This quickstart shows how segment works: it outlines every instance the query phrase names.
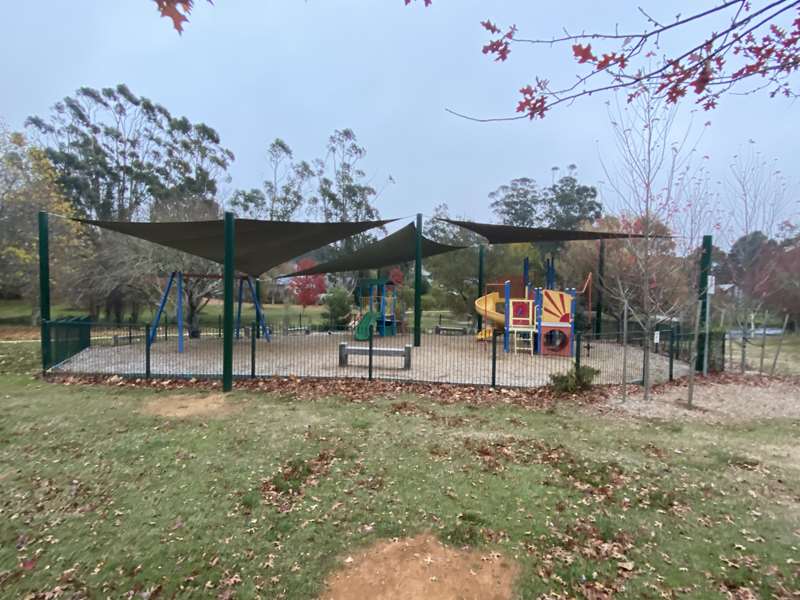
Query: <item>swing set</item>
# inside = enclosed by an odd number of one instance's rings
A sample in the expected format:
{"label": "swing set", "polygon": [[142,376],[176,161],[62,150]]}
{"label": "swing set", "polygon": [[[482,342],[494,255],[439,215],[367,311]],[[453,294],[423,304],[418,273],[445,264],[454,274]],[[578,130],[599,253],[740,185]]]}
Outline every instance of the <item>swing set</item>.
{"label": "swing set", "polygon": [[[155,340],[159,324],[167,303],[171,289],[175,283],[177,300],[176,305],[176,319],[178,331],[178,353],[184,353],[184,332],[185,324],[183,306],[183,290],[190,278],[215,279],[222,279],[222,275],[183,273],[179,271],[172,271],[169,276],[148,334],[147,344],[152,344]],[[236,318],[235,323],[235,338],[239,340],[241,332],[241,323],[242,307],[244,300],[244,289],[246,283],[256,314],[257,330],[252,333],[256,336],[262,335],[267,341],[271,341],[271,336],[258,295],[256,283],[251,275],[239,275]]]}

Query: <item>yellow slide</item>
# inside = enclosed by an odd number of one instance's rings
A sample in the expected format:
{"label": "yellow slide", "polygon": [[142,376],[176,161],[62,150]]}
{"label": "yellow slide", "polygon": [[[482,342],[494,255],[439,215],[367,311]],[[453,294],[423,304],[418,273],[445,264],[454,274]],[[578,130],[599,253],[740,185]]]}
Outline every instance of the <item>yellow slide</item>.
{"label": "yellow slide", "polygon": [[[505,325],[505,314],[496,310],[497,304],[504,301],[498,292],[493,292],[489,294],[478,298],[475,302],[475,308],[478,314],[482,316],[484,319],[496,324],[502,329]],[[477,336],[478,341],[483,340],[491,339],[492,332],[492,328],[488,327],[479,332]],[[488,324],[484,320],[484,325]]]}

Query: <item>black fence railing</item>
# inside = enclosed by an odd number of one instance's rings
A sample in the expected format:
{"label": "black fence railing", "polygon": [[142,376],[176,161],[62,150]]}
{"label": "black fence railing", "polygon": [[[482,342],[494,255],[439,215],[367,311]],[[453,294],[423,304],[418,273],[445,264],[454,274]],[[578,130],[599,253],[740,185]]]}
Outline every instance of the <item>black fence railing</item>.
{"label": "black fence railing", "polygon": [[[639,334],[629,335],[625,345],[617,332],[600,335],[576,334],[561,355],[543,355],[534,347],[535,339],[524,332],[512,333],[506,352],[502,333],[482,340],[464,323],[435,323],[423,333],[420,346],[415,347],[412,333],[405,332],[383,337],[373,333],[372,339],[356,340],[352,329],[276,322],[269,339],[260,336],[259,328],[251,324],[240,327],[233,346],[233,373],[236,378],[296,377],[301,378],[351,378],[511,387],[535,387],[549,384],[553,375],[566,374],[578,364],[598,370],[595,384],[640,383],[643,378],[646,343],[649,347],[651,382],[658,383],[687,375],[693,337],[689,334],[661,333],[658,342]],[[63,373],[164,378],[220,378],[222,374],[223,348],[221,331],[215,326],[200,328],[191,338],[187,329],[180,341],[177,327],[161,326],[148,344],[148,326],[143,324],[116,325],[91,323],[87,320],[54,320],[46,324],[51,340],[51,371]],[[710,337],[710,371],[723,368],[724,338],[715,334]]]}

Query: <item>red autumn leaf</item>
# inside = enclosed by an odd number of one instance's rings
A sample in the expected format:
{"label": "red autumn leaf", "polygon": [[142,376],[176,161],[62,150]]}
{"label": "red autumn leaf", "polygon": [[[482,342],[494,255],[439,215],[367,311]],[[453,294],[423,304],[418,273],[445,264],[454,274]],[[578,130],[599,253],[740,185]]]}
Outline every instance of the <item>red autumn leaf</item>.
{"label": "red autumn leaf", "polygon": [[694,90],[696,94],[701,94],[706,88],[711,81],[712,77],[712,71],[710,65],[706,64],[696,79],[692,83]]}
{"label": "red autumn leaf", "polygon": [[498,27],[488,19],[480,23],[485,29],[493,34],[498,34],[502,30]]}
{"label": "red autumn leaf", "polygon": [[192,6],[192,0],[155,0],[158,8],[162,16],[172,19],[174,28],[181,34],[183,30],[183,23],[188,21],[187,13],[190,13]]}
{"label": "red autumn leaf", "polygon": [[37,563],[36,559],[25,559],[27,560],[23,560],[20,564],[20,567],[25,570],[30,571],[34,569]]}
{"label": "red autumn leaf", "polygon": [[574,56],[577,58],[579,63],[593,62],[597,60],[597,58],[591,51],[591,43],[584,46],[580,44],[573,44],[572,48]]}

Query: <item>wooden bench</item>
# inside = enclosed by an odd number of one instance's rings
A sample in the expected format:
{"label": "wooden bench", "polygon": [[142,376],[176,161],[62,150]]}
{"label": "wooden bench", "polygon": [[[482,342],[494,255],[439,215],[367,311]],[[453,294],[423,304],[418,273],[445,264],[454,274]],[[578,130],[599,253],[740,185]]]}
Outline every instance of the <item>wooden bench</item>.
{"label": "wooden bench", "polygon": [[310,327],[290,327],[285,330],[287,335],[310,335]]}
{"label": "wooden bench", "polygon": [[448,326],[436,325],[434,329],[436,335],[467,335],[467,327],[460,327]]}
{"label": "wooden bench", "polygon": [[[411,369],[411,355],[412,345],[407,345],[402,348],[373,347],[372,354],[374,356],[403,357],[403,369]],[[339,366],[344,367],[348,366],[348,356],[352,355],[363,356],[368,356],[370,352],[369,346],[348,346],[346,342],[339,343]]]}

